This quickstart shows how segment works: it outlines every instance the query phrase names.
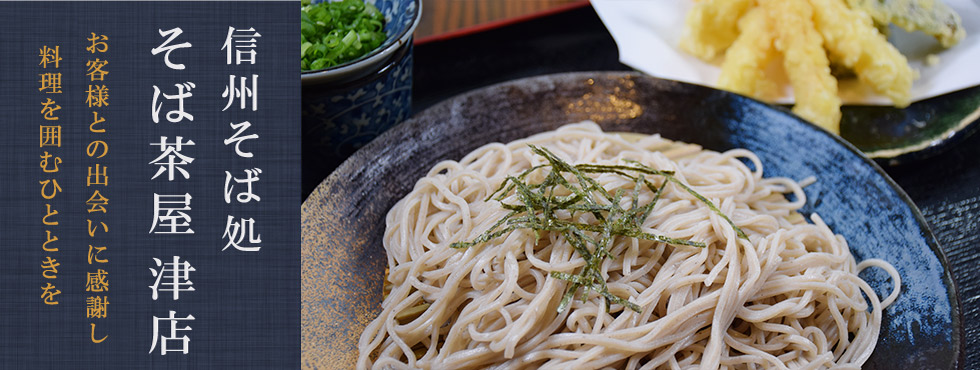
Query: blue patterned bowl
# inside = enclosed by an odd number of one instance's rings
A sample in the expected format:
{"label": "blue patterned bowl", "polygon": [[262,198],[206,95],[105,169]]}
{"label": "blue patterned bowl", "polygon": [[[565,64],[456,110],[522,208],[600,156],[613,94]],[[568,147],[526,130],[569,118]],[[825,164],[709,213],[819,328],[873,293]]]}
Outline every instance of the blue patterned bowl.
{"label": "blue patterned bowl", "polygon": [[302,89],[303,171],[305,176],[324,177],[355,151],[389,128],[409,117],[411,113],[412,65],[412,36],[421,15],[421,0],[365,0],[375,5],[385,15],[387,40],[378,48],[359,59],[330,68],[302,73]]}

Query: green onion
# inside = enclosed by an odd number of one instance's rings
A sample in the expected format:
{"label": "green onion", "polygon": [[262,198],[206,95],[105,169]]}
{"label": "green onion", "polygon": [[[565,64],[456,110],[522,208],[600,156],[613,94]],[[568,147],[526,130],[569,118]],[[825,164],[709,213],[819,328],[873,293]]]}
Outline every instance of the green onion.
{"label": "green onion", "polygon": [[357,59],[380,47],[387,37],[384,31],[384,16],[374,5],[358,0],[327,1],[314,4],[310,4],[309,0],[303,0],[301,11],[301,70],[306,71],[333,67]]}

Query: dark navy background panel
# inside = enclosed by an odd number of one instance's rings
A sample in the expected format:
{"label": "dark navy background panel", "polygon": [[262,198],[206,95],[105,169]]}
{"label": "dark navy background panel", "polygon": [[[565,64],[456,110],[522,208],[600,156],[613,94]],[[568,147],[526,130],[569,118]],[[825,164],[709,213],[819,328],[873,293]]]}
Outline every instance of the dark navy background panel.
{"label": "dark navy background panel", "polygon": [[[0,2],[0,144],[0,369],[145,369],[299,368],[300,342],[299,210],[300,206],[299,126],[300,96],[297,2],[84,2]],[[57,253],[42,252],[44,203],[38,182],[45,178],[38,164],[45,149],[64,160],[56,176],[63,192],[50,202],[59,210]],[[191,194],[192,235],[152,235],[153,194]],[[153,257],[169,262],[176,255],[197,269],[189,275],[196,291],[181,293],[177,301],[163,291],[158,300],[151,299]],[[161,152],[151,145],[162,136],[181,136],[196,143],[180,152],[195,159],[185,167],[191,178],[150,180],[158,168],[150,164]],[[164,317],[173,309],[178,317],[193,315],[196,320],[179,323],[188,326],[189,354],[151,352],[153,316]],[[90,216],[108,224],[108,235],[87,236],[85,203],[94,188],[86,186],[86,168],[97,163],[108,167],[108,185],[102,193],[110,199],[107,214]],[[85,62],[96,57],[109,61],[104,83],[109,89],[109,105],[98,109],[107,133],[101,136],[88,131],[93,109],[86,107],[85,94],[89,84]],[[185,111],[194,115],[193,122],[152,122],[151,111],[154,84],[167,94],[176,93],[175,83],[194,82],[193,96],[185,100]],[[256,65],[226,65],[222,47],[229,28],[253,28],[258,31]],[[262,241],[258,252],[222,251],[226,241],[222,239],[228,215],[254,219]],[[258,74],[258,111],[230,108],[222,113],[227,101],[221,96],[231,74],[238,76]],[[106,319],[86,318],[86,273],[103,267],[108,273],[108,307]],[[60,45],[63,94],[39,93],[39,73],[45,72],[38,65],[41,46]],[[39,148],[40,103],[49,96],[61,105],[62,147]],[[252,167],[263,170],[253,188],[262,201],[244,204],[224,202],[225,170],[240,178]],[[163,57],[149,52],[164,41],[158,31],[177,27],[184,31],[173,43],[190,42],[193,47],[172,51],[170,59],[187,67],[179,71],[165,67]],[[57,306],[43,305],[40,288],[49,280],[42,277],[41,261],[50,254],[60,262],[54,283],[62,293]],[[241,158],[222,141],[235,133],[230,124],[248,120],[252,125],[246,133],[260,136],[241,145],[255,157]],[[108,36],[109,50],[104,55],[86,52],[91,33]],[[87,252],[92,240],[108,249],[100,255],[110,261],[104,266],[88,265]],[[85,155],[86,145],[96,139],[106,140],[110,151],[98,161]],[[90,323],[97,323],[97,337],[109,335],[105,342],[94,345],[90,339]],[[162,115],[174,106],[165,102]]]}

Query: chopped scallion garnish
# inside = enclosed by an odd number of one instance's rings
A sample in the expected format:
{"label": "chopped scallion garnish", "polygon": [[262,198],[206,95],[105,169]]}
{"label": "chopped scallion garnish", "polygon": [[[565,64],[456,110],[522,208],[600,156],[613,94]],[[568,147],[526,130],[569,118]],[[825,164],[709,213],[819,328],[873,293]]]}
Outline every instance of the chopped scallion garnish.
{"label": "chopped scallion garnish", "polygon": [[301,67],[303,71],[321,69],[339,65],[358,58],[381,46],[387,37],[384,31],[384,16],[376,7],[361,0],[326,1],[310,5],[309,0],[303,0],[301,11]]}

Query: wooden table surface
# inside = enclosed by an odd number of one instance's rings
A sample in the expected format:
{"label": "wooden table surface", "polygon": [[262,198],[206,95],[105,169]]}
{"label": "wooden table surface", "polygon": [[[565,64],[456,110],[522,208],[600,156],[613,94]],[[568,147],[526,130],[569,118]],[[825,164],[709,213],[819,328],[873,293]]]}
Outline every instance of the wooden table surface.
{"label": "wooden table surface", "polygon": [[542,12],[578,3],[582,4],[583,0],[422,0],[423,14],[415,33],[416,41],[477,26]]}

